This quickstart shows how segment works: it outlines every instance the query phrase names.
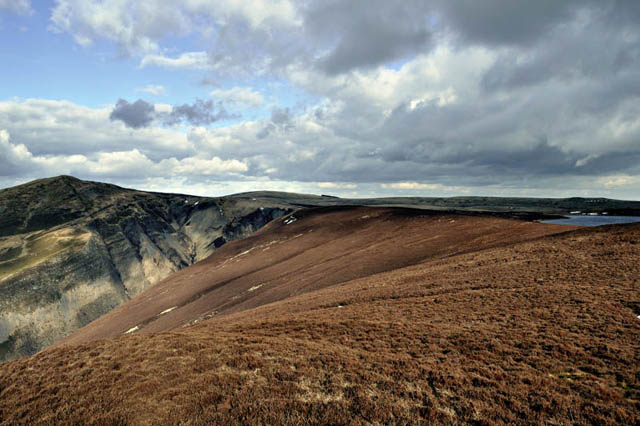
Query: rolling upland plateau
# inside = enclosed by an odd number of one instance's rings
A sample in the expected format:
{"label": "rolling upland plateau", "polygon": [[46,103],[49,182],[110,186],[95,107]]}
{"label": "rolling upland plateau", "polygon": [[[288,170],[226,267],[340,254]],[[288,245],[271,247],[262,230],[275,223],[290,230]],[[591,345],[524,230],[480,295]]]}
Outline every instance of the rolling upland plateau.
{"label": "rolling upland plateau", "polygon": [[34,423],[155,424],[422,424],[426,422],[452,424],[638,424],[640,420],[640,223],[581,229],[493,217],[392,208],[336,207],[297,211],[274,221],[247,238],[226,244],[205,259],[164,279],[113,311],[38,354],[0,365],[0,421],[6,424]]}

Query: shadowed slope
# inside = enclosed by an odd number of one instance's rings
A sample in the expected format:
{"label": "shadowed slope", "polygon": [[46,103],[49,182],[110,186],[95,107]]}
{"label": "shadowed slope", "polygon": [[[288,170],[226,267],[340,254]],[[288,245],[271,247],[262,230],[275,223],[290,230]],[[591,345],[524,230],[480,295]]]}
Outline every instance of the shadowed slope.
{"label": "shadowed slope", "polygon": [[[574,231],[520,242],[496,245],[496,237],[476,237],[476,244],[493,240],[495,247],[433,256],[418,264],[356,279],[241,312],[216,317],[178,330],[154,334],[137,334],[49,349],[35,356],[0,365],[0,419],[5,423],[65,423],[308,424],[422,424],[426,422],[484,424],[638,424],[640,418],[640,266],[638,261],[640,224]],[[478,228],[484,221],[470,217],[469,227]],[[422,229],[405,226],[419,219],[405,217],[403,229]],[[239,254],[248,248],[230,244]],[[265,229],[260,236],[276,230]]]}
{"label": "shadowed slope", "polygon": [[66,175],[54,178],[43,179],[0,191],[0,362],[37,352],[120,305],[173,272],[205,258],[227,241],[245,237],[271,220],[294,210],[283,203],[262,203],[251,199],[207,198],[173,194],[148,193],[96,182],[83,181]]}
{"label": "shadowed slope", "polygon": [[90,339],[110,337],[129,332],[152,332],[165,331],[218,315],[241,311],[357,278],[414,264],[421,261],[528,239],[569,229],[564,227],[512,220],[468,216],[457,214],[442,215],[421,210],[355,207],[331,207],[301,211],[273,222],[249,238],[229,244],[204,261],[171,276],[127,304],[85,327],[59,343],[79,343]]}

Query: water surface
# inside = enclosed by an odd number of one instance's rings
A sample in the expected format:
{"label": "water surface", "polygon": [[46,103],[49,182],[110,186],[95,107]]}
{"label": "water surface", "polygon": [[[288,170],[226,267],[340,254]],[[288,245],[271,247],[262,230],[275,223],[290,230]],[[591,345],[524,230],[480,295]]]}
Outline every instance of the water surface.
{"label": "water surface", "polygon": [[566,218],[562,219],[545,220],[540,222],[544,223],[565,225],[586,226],[597,226],[613,224],[618,224],[640,222],[640,216],[599,216],[577,215],[570,215]]}

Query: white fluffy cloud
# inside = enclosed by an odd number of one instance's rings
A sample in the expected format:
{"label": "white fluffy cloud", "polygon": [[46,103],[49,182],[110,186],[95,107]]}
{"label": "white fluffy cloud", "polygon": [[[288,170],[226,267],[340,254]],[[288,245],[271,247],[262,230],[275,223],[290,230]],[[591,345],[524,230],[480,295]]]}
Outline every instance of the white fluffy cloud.
{"label": "white fluffy cloud", "polygon": [[51,15],[51,29],[58,32],[66,32],[73,36],[77,43],[84,46],[90,45],[97,39],[105,39],[115,42],[123,51],[131,54],[156,51],[158,47],[158,41],[167,34],[179,34],[189,32],[190,21],[181,11],[176,11],[174,5],[170,2],[156,1],[140,1],[135,3],[124,0],[108,0],[104,1],[90,0],[57,0]]}
{"label": "white fluffy cloud", "polygon": [[218,157],[203,158],[196,156],[179,159],[171,157],[156,161],[150,159],[137,148],[128,151],[98,152],[86,155],[73,154],[67,155],[33,155],[24,144],[12,144],[9,133],[5,130],[0,130],[0,169],[2,177],[11,176],[26,176],[70,174],[96,178],[103,178],[136,179],[140,177],[140,170],[144,170],[145,178],[179,176],[183,177],[190,176],[220,177],[234,175],[248,171],[247,163],[234,159],[224,160]]}
{"label": "white fluffy cloud", "polygon": [[[212,2],[203,0],[176,1],[156,0],[142,0],[134,2],[126,0],[57,0],[51,15],[51,27],[53,31],[70,33],[77,43],[84,46],[91,45],[95,39],[105,39],[113,41],[127,54],[143,54],[159,51],[159,41],[170,35],[185,35],[196,33],[206,36],[211,32],[212,26],[223,27],[236,20],[246,23],[253,31],[276,25],[295,25],[299,23],[293,4],[287,0],[268,1],[264,0],[229,0]],[[147,59],[162,62],[162,56]]]}
{"label": "white fluffy cloud", "polygon": [[0,170],[4,176],[10,176],[14,174],[26,162],[30,161],[33,157],[24,144],[15,144],[11,143],[9,134],[5,129],[0,129]]}
{"label": "white fluffy cloud", "polygon": [[120,122],[113,122],[108,118],[114,106],[99,108],[89,108],[66,101],[58,101],[38,99],[0,101],[0,128],[8,130],[14,140],[25,145],[36,155],[53,155],[74,153],[83,154],[100,151],[119,151],[126,150],[133,146],[143,146],[146,151],[156,153],[182,155],[192,151],[193,147],[184,134],[170,129],[151,127],[133,131]]}
{"label": "white fluffy cloud", "polygon": [[202,175],[208,176],[211,175],[217,175],[229,173],[235,173],[246,172],[248,168],[246,163],[235,159],[227,160],[222,160],[218,157],[215,156],[209,159],[189,157],[177,162],[177,164],[174,169],[176,173],[180,173]]}

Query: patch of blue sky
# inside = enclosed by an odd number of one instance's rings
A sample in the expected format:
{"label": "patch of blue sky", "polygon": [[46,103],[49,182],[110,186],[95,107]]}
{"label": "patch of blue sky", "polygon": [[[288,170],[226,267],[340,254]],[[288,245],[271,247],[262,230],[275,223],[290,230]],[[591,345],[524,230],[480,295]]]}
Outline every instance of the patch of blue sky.
{"label": "patch of blue sky", "polygon": [[[27,17],[4,13],[0,17],[0,63],[4,64],[0,69],[0,100],[33,98],[69,101],[79,105],[96,108],[114,104],[120,97],[131,102],[142,98],[148,102],[176,105],[191,104],[198,98],[205,100],[214,99],[210,94],[214,89],[229,90],[235,87],[247,87],[263,96],[264,104],[256,106],[225,104],[230,111],[237,114],[237,118],[215,122],[211,127],[227,126],[247,120],[262,120],[270,118],[273,107],[290,109],[292,114],[300,113],[306,108],[319,102],[320,98],[313,96],[298,88],[293,87],[285,80],[278,80],[268,76],[252,77],[247,75],[234,77],[216,75],[210,70],[150,66],[140,67],[141,56],[127,56],[110,41],[93,40],[92,44],[86,47],[80,46],[69,34],[50,32],[49,10],[54,6],[51,1],[34,4],[35,12]],[[214,48],[214,40],[192,35],[174,34],[159,41],[160,54],[174,58],[184,53],[208,51]],[[150,86],[160,86],[164,89],[160,94],[147,93],[143,89]],[[201,83],[205,80],[214,81],[214,85]]]}
{"label": "patch of blue sky", "polygon": [[0,99],[8,99],[19,95],[20,99],[37,98],[67,100],[88,106],[96,106],[112,102],[113,93],[126,84],[122,80],[119,84],[118,79],[124,77],[132,65],[127,61],[110,61],[115,52],[111,49],[96,43],[89,50],[79,46],[67,35],[53,33],[47,30],[48,20],[43,13],[37,13],[30,17],[11,17],[12,27],[23,21],[26,25],[26,31],[4,26],[0,34],[0,63],[4,64],[0,69],[0,79],[4,82],[0,87]]}
{"label": "patch of blue sky", "polygon": [[[178,103],[189,103],[196,97],[206,98],[207,90],[198,84],[203,71],[175,70],[152,67],[138,68],[139,58],[125,56],[112,43],[96,40],[88,47],[79,46],[70,35],[51,32],[47,7],[39,7],[31,16],[21,16],[5,13],[0,16],[0,71],[0,101],[16,97],[22,99],[32,98],[65,100],[91,107],[98,107],[114,103],[120,98],[130,99],[149,98],[155,102]],[[151,96],[139,90],[150,85],[160,85],[166,88],[166,97]]]}
{"label": "patch of blue sky", "polygon": [[390,69],[397,71],[398,71],[406,64],[410,62],[414,59],[415,59],[415,55],[410,55],[394,61],[392,61],[385,63],[384,67]]}

